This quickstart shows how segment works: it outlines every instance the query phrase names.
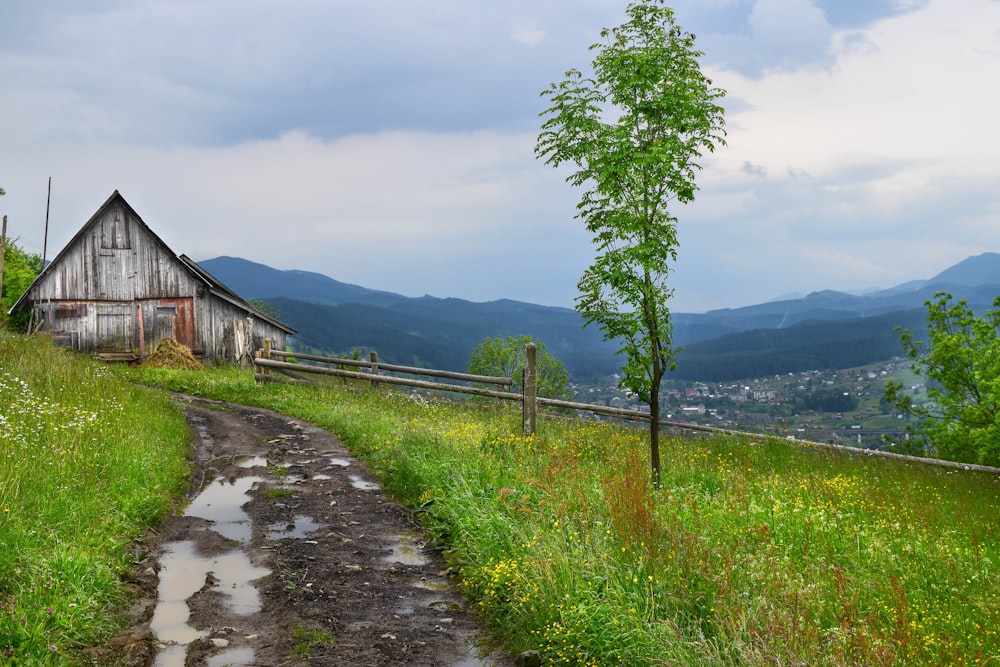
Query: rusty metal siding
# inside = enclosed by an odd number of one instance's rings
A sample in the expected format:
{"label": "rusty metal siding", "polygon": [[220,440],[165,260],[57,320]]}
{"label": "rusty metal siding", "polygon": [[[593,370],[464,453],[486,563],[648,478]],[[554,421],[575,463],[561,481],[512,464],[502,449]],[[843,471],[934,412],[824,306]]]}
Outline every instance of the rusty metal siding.
{"label": "rusty metal siding", "polygon": [[138,301],[141,312],[138,329],[142,342],[141,351],[145,354],[151,354],[162,339],[172,338],[197,354],[202,354],[203,350],[196,345],[194,306],[192,298],[165,298],[142,300]]}

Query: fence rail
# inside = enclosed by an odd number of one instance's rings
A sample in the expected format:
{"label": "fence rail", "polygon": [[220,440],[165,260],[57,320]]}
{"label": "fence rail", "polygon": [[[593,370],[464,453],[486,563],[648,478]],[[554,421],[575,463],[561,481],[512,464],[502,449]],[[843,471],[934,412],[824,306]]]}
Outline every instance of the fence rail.
{"label": "fence rail", "polygon": [[[513,384],[512,378],[487,376],[380,363],[375,352],[371,353],[370,361],[326,357],[270,349],[270,341],[265,339],[265,347],[257,352],[253,361],[258,382],[273,379],[269,372],[272,369],[294,377],[298,373],[309,373],[442,391],[460,393],[521,402],[525,434],[535,434],[537,405],[581,411],[633,421],[650,422],[650,416],[647,412],[540,397],[536,395],[535,353],[534,345],[530,343],[526,346],[526,363],[522,393],[509,391]],[[958,470],[985,472],[1000,476],[1000,468],[935,459],[787,437],[738,431],[696,424],[660,419],[659,426],[664,428],[712,434],[737,436],[757,440],[793,440],[797,444],[849,454],[893,459]],[[484,387],[425,381],[404,377],[381,375],[380,370],[506,387],[508,391],[488,389]],[[274,360],[272,356],[313,361],[332,365],[336,367],[307,365]],[[367,368],[368,372],[350,371],[335,366]]]}

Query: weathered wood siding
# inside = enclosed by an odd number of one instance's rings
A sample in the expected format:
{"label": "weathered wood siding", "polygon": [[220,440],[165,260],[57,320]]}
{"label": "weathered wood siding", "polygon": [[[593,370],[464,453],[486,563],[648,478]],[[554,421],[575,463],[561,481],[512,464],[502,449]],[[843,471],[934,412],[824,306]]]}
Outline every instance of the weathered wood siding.
{"label": "weathered wood siding", "polygon": [[127,206],[119,202],[113,202],[100,213],[99,219],[65,249],[44,280],[33,286],[31,297],[34,302],[66,300],[81,301],[128,301],[159,298],[194,297],[198,284],[168,248],[154,236],[146,232],[143,224],[136,220]]}
{"label": "weathered wood siding", "polygon": [[[220,361],[235,362],[240,358],[237,343],[237,327],[241,325],[246,330],[248,317],[246,311],[220,298],[213,298],[196,301],[196,318],[201,321],[199,344],[206,349],[213,350],[213,356]],[[250,329],[250,350],[262,348],[264,339],[269,337],[276,349],[285,349],[286,341],[286,332],[264,321],[255,318]]]}
{"label": "weathered wood siding", "polygon": [[80,351],[150,354],[162,339],[172,337],[200,356],[219,361],[237,361],[240,341],[247,348],[247,336],[238,337],[236,329],[251,330],[250,349],[262,347],[264,338],[271,338],[275,349],[285,349],[287,330],[259,317],[246,303],[188,259],[174,254],[143,222],[117,191],[82,229],[21,298],[31,305],[33,325],[54,335],[59,342]]}

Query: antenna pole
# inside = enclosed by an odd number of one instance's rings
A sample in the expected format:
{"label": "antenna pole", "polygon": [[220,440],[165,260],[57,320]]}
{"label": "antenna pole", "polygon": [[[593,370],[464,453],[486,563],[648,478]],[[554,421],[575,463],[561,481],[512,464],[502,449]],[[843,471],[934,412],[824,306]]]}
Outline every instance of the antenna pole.
{"label": "antenna pole", "polygon": [[45,230],[43,244],[42,267],[45,267],[47,256],[47,242],[49,223],[49,214],[51,195],[51,183],[52,179],[50,175],[48,179],[48,189],[45,224]]}

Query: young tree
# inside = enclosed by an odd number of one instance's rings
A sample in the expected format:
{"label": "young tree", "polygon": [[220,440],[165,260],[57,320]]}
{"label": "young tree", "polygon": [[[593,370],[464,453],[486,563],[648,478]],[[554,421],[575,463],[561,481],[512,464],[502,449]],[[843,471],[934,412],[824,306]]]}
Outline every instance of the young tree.
{"label": "young tree", "polygon": [[22,331],[26,328],[29,317],[29,313],[21,313],[8,319],[7,312],[41,272],[43,267],[41,255],[27,253],[20,248],[12,241],[7,241],[5,252],[0,297],[0,323],[4,323],[11,329]]}
{"label": "young tree", "polygon": [[671,202],[689,203],[694,197],[698,157],[724,143],[723,108],[718,104],[724,93],[701,73],[693,36],[677,26],[674,13],[659,0],[647,0],[627,5],[627,23],[601,33],[603,43],[594,44],[593,79],[576,70],[569,71],[562,82],[541,93],[552,105],[541,114],[546,117],[536,145],[536,155],[555,167],[568,162],[577,168],[566,180],[574,186],[586,188],[577,209],[596,246],[595,260],[579,280],[576,307],[588,323],[596,323],[606,338],[620,341],[626,357],[621,384],[635,393],[650,406],[650,448],[654,482],[659,484],[659,390],[664,373],[675,366],[670,314],[667,303],[674,293],[667,280],[677,253],[677,219],[667,209]]}
{"label": "young tree", "polygon": [[538,396],[562,400],[572,400],[572,392],[569,385],[568,373],[563,363],[548,353],[545,348],[544,344],[527,335],[518,337],[509,336],[488,338],[479,343],[472,353],[468,373],[473,374],[500,377],[511,377],[518,386],[522,383],[525,360],[525,345],[530,342],[534,342],[536,346],[536,390]]}
{"label": "young tree", "polygon": [[915,404],[899,382],[890,381],[885,392],[884,398],[903,413],[917,417],[921,421],[914,434],[922,453],[930,453],[944,459],[995,466],[1000,464],[1000,326],[1000,296],[994,301],[993,308],[979,318],[963,299],[953,304],[951,294],[938,292],[933,301],[924,302],[928,309],[927,340],[919,340],[910,330],[900,329],[902,347],[913,363],[912,368],[927,381],[929,403],[922,405]]}

